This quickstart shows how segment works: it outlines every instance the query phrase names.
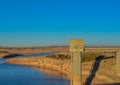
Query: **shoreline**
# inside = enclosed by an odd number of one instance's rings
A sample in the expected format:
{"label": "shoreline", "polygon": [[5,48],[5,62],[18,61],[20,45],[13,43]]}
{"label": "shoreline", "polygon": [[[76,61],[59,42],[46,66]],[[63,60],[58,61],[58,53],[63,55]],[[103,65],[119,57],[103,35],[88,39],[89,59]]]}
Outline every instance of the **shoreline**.
{"label": "shoreline", "polygon": [[[71,80],[72,76],[71,73],[71,69],[70,64],[71,66],[70,60],[63,60],[51,58],[45,57],[32,57],[28,58],[13,58],[5,61],[5,63],[14,64],[20,65],[27,66],[42,72],[46,74],[56,75],[57,76],[61,76],[66,79],[69,80]],[[92,85],[100,84],[101,85],[107,83],[105,84],[110,83],[120,82],[120,77],[118,76],[116,76],[116,61],[115,63],[116,59],[114,58],[109,58],[111,59],[103,60],[102,60],[99,66],[99,69],[98,69],[94,78],[92,81]],[[82,80],[83,82],[81,83],[85,83],[86,81],[86,80],[90,74],[94,61],[90,61],[92,62],[86,62],[82,63]],[[108,65],[109,63],[109,67]]]}
{"label": "shoreline", "polygon": [[[46,74],[49,74],[63,77],[63,78],[71,81],[72,79],[71,68],[71,64],[70,60],[64,60],[51,58],[45,57],[31,57],[29,58],[13,58],[5,61],[5,63],[11,64],[15,64],[20,65],[27,66],[42,72]],[[82,63],[82,67],[83,65],[82,70],[83,68],[82,74],[83,78],[82,79],[83,83],[82,81],[83,84],[86,80],[90,72],[93,62],[92,60],[92,62],[88,62]]]}
{"label": "shoreline", "polygon": [[49,58],[44,57],[34,58],[36,57],[31,57],[29,58],[13,58],[5,61],[5,63],[12,64],[21,65],[31,67],[43,72],[55,75],[64,77],[66,79],[70,80],[72,75],[71,74],[70,61],[68,60],[61,60]]}

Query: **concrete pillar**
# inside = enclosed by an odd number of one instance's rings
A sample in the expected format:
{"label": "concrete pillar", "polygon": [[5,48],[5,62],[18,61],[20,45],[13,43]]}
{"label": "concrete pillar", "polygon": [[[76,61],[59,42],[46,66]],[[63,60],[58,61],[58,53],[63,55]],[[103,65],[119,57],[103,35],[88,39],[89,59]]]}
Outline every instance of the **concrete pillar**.
{"label": "concrete pillar", "polygon": [[81,58],[81,52],[75,52],[71,53],[72,55],[72,74],[71,85],[81,85],[82,81],[81,83],[82,75],[82,71]]}
{"label": "concrete pillar", "polygon": [[73,52],[72,55],[72,74],[76,76],[77,75],[81,75],[82,72],[80,71],[82,70],[81,67],[81,53],[79,52]]}
{"label": "concrete pillar", "polygon": [[118,51],[116,57],[117,55],[117,73],[120,77],[120,51]]}
{"label": "concrete pillar", "polygon": [[82,40],[72,40],[70,41],[70,45],[71,59],[72,65],[71,66],[72,70],[72,74],[71,85],[81,85],[82,81],[81,82],[82,78],[82,70],[81,57],[82,52],[84,49],[84,41]]}

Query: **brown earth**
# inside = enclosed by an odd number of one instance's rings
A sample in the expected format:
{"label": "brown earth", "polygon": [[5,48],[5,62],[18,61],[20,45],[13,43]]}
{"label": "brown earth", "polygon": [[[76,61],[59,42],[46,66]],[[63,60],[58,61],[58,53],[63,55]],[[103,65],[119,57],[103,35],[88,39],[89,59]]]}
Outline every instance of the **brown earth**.
{"label": "brown earth", "polygon": [[[47,47],[0,47],[0,51],[3,51],[8,52],[12,54],[25,54],[26,55],[40,53],[48,53],[52,52],[57,53],[69,53],[69,46],[51,46]],[[102,51],[106,52],[111,51],[109,52],[114,51],[115,51],[115,52],[119,50],[120,50],[120,46],[112,47],[113,46],[109,47],[111,46],[106,47],[104,46],[105,47],[101,46],[89,46],[85,47],[85,52],[104,52]]]}
{"label": "brown earth", "polygon": [[8,53],[0,53],[0,58],[4,58],[3,57],[11,54]]}
{"label": "brown earth", "polygon": [[[49,74],[58,75],[63,75],[65,78],[70,79],[71,79],[71,71],[70,64],[71,66],[70,60],[63,60],[48,58],[44,57],[40,58],[30,57],[32,58],[14,58],[6,61],[6,63],[16,64],[28,66],[34,67],[41,71]],[[104,59],[101,59],[101,62],[100,60],[98,68],[95,73],[93,70],[94,77],[91,82],[91,85],[107,85],[111,84],[116,85],[120,85],[120,76],[117,76],[116,67],[116,58],[108,58]],[[92,70],[94,69],[94,65],[95,61],[90,61],[92,62],[86,62],[82,63],[82,79],[83,83],[87,82],[87,80],[91,74]],[[91,75],[90,79],[92,77]]]}

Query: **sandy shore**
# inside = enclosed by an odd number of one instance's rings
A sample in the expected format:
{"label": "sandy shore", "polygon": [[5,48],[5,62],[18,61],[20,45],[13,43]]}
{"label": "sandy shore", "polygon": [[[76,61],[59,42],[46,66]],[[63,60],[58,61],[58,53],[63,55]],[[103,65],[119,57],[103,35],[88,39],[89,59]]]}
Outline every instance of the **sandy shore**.
{"label": "sandy shore", "polygon": [[59,60],[50,58],[42,57],[38,57],[40,58],[36,57],[38,58],[32,57],[30,58],[13,58],[6,61],[6,63],[15,64],[23,65],[28,66],[35,67],[40,70],[44,70],[42,69],[48,70],[49,68],[49,71],[57,72],[57,73],[61,75],[61,74],[67,78],[70,78],[71,71],[70,73],[71,69],[70,71],[70,61],[68,60]]}
{"label": "sandy shore", "polygon": [[[6,61],[6,63],[15,64],[23,65],[28,66],[34,67],[43,72],[50,74],[57,75],[61,75],[70,80],[72,75],[71,76],[71,71],[70,64],[71,66],[70,60],[63,60],[55,59],[44,57],[39,57],[39,58],[32,57],[30,58],[13,58]],[[116,85],[117,82],[117,85],[119,85],[120,83],[120,76],[117,76],[116,69],[116,58],[109,58],[107,59],[102,59],[99,61],[98,59],[99,63],[99,66],[97,67],[99,67],[96,71],[95,73],[93,70],[92,77],[94,74],[94,77],[91,82],[91,85],[107,85],[111,84]],[[98,65],[93,65],[95,64],[95,61],[90,61],[92,62],[86,62],[82,63],[82,79],[83,83],[87,82],[87,79],[92,78],[90,77],[92,70]]]}

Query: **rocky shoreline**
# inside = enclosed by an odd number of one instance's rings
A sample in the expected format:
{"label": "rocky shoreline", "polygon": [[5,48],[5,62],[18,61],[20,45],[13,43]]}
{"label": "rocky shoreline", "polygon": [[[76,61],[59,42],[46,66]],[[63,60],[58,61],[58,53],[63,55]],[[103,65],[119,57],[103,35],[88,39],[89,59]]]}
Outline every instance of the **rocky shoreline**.
{"label": "rocky shoreline", "polygon": [[[46,57],[30,57],[28,58],[12,58],[8,60],[6,60],[6,63],[12,64],[16,64],[25,66],[29,66],[38,70],[44,73],[50,74],[58,76],[62,76],[64,78],[68,80],[71,80],[72,79],[71,68],[71,64],[70,60],[62,59],[64,60],[52,58]],[[86,79],[88,76],[91,69],[92,65],[93,62],[84,62],[86,63],[82,63],[83,68],[82,66],[83,71],[82,69],[82,73],[83,79],[82,77],[83,84],[86,80]]]}
{"label": "rocky shoreline", "polygon": [[[8,60],[6,60],[6,63],[12,64],[16,64],[25,66],[29,66],[39,70],[43,72],[44,73],[52,74],[55,75],[59,76],[59,75],[64,77],[65,78],[69,80],[71,80],[72,77],[71,72],[71,68],[70,64],[71,66],[70,60],[66,60],[66,59],[64,60],[46,57],[31,57],[27,58],[12,58]],[[120,77],[118,76],[116,76],[116,65],[115,60],[116,62],[115,58],[111,58],[103,60],[102,60],[99,66],[99,68],[92,82],[92,85],[100,84],[101,85],[107,83],[105,84],[110,83],[120,82]],[[90,61],[92,62],[86,62],[82,63],[82,79],[83,83],[87,81],[86,80],[90,74],[94,61]],[[109,67],[108,65],[109,63]]]}
{"label": "rocky shoreline", "polygon": [[70,63],[71,65],[70,60],[63,60],[55,59],[44,57],[32,57],[30,58],[14,58],[4,61],[7,63],[11,64],[15,64],[27,66],[33,67],[39,70],[42,70],[44,72],[48,72],[49,73],[61,75],[67,79],[71,79],[71,72]]}

